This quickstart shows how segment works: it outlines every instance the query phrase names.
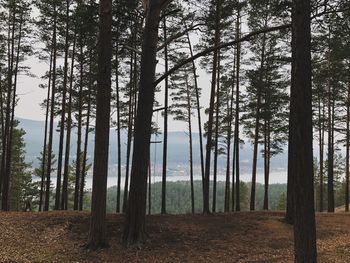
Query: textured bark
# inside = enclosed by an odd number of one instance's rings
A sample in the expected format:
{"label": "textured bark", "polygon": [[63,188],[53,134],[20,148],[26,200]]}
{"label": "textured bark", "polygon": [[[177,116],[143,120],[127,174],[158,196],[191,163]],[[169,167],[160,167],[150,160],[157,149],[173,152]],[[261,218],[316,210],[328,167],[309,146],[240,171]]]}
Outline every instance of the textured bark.
{"label": "textured bark", "polygon": [[112,36],[111,28],[112,28],[112,0],[100,0],[99,13],[99,17],[98,56],[97,92],[95,140],[95,148],[94,155],[93,180],[91,214],[90,227],[87,247],[96,249],[107,245],[106,234],[106,224],[105,220],[106,214],[106,199],[107,185],[108,163],[109,134],[110,124],[111,80]]}
{"label": "textured bark", "polygon": [[139,88],[139,97],[135,125],[132,166],[129,197],[127,205],[126,216],[126,223],[123,235],[123,242],[127,245],[138,243],[144,241],[145,237],[145,224],[146,204],[147,182],[151,132],[151,122],[153,113],[153,109],[155,88],[155,68],[157,63],[156,56],[158,37],[158,30],[160,14],[162,7],[166,2],[158,0],[150,0],[146,12],[146,22],[144,30],[142,48],[140,77]]}
{"label": "textured bark", "polygon": [[290,129],[294,131],[290,133],[292,142],[293,142],[298,153],[292,155],[291,160],[294,167],[293,171],[294,183],[293,188],[294,210],[295,214],[294,221],[294,232],[295,262],[317,262],[316,236],[314,202],[313,162],[313,151],[312,144],[313,140],[312,129],[312,98],[311,75],[311,28],[310,24],[311,20],[311,5],[310,0],[293,0],[292,31],[292,58],[293,64],[292,71],[291,100],[291,113],[293,124]]}

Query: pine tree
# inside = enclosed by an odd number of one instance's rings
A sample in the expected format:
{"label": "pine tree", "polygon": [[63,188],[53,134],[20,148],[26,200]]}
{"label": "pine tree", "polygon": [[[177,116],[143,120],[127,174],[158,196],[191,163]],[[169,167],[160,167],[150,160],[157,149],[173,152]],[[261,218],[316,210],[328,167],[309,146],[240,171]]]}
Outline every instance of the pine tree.
{"label": "pine tree", "polygon": [[111,71],[112,49],[112,0],[100,0],[99,12],[100,20],[99,24],[98,51],[98,70],[97,93],[96,123],[95,136],[95,144],[99,147],[95,147],[93,171],[93,186],[91,212],[90,228],[87,247],[96,249],[107,245],[105,215],[106,217],[106,199],[108,164],[109,131],[110,127],[110,111],[111,89]]}
{"label": "pine tree", "polygon": [[311,78],[311,1],[303,0],[294,0],[292,14],[292,81],[291,88],[290,121],[290,137],[289,142],[293,147],[288,154],[291,154],[288,165],[293,167],[293,175],[288,176],[294,176],[293,183],[294,227],[294,236],[295,258],[295,262],[317,262],[316,233],[315,225],[313,179],[312,127]]}
{"label": "pine tree", "polygon": [[15,127],[13,130],[13,140],[11,169],[10,190],[11,195],[9,201],[10,209],[14,211],[23,211],[26,207],[30,208],[34,210],[38,202],[39,193],[38,184],[32,180],[32,175],[30,169],[30,164],[26,163],[25,158],[25,144],[24,140],[25,130],[17,128],[18,124],[16,120]]}

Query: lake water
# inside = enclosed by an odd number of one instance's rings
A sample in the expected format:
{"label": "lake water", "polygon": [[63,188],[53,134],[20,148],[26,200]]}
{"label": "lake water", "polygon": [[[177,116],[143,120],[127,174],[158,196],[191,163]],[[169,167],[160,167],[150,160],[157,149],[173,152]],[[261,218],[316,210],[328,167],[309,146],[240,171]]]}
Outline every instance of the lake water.
{"label": "lake water", "polygon": [[[281,183],[279,184],[287,183],[287,171],[275,171],[270,173],[270,184],[274,184]],[[172,175],[167,177],[167,181],[171,182],[184,181],[189,181],[189,176],[185,175]],[[109,176],[107,182],[107,187],[111,187],[117,184],[117,176]],[[245,182],[251,182],[251,174],[243,173],[241,176],[241,180]],[[86,189],[92,189],[92,177],[91,175],[86,178]],[[257,183],[264,183],[264,175],[260,173],[257,173]],[[161,182],[163,178],[160,176],[152,176],[152,183]],[[220,173],[217,177],[217,181],[225,181],[226,176]],[[121,182],[121,186],[123,190],[124,187],[125,179],[122,175]],[[193,180],[201,180],[201,175],[195,175]],[[56,176],[51,178],[53,185],[56,185]],[[211,176],[210,180],[214,179]]]}

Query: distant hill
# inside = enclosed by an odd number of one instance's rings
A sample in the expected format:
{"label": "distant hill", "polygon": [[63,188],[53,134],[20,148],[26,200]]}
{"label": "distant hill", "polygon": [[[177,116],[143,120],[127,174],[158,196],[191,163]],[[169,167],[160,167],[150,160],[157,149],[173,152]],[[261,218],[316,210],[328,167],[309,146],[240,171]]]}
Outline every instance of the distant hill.
{"label": "distant hill", "polygon": [[[38,121],[26,119],[18,119],[20,122],[19,126],[26,131],[25,139],[27,155],[27,161],[33,162],[33,166],[37,166],[37,158],[41,150],[42,150],[44,130],[45,125],[44,121]],[[188,141],[188,135],[184,132],[170,132],[168,138],[168,165],[169,169],[176,169],[180,166],[187,166],[189,158]],[[240,156],[242,173],[247,172],[251,170],[252,148],[250,143],[246,143],[241,147]],[[117,150],[116,133],[114,129],[112,129],[110,135],[110,166],[114,165],[117,161]],[[285,170],[287,162],[286,152],[273,158],[271,166],[272,170]],[[152,162],[156,161],[157,165],[161,165],[162,155],[162,143],[151,145],[151,154]],[[198,133],[193,133],[194,162],[195,166],[200,166],[199,144],[199,137]],[[77,133],[76,129],[73,128],[71,148],[71,158],[75,158],[76,152],[76,145]],[[122,131],[122,160],[125,161],[127,136],[126,131]],[[93,156],[94,134],[91,132],[89,140],[88,156],[89,160]],[[56,129],[58,124],[55,124],[54,141],[53,149],[57,156],[59,135]],[[219,165],[223,170],[225,167],[225,158],[219,158]],[[260,159],[257,166],[262,170],[263,164],[260,154]],[[152,141],[162,141],[162,135],[160,135],[156,138],[152,138]]]}

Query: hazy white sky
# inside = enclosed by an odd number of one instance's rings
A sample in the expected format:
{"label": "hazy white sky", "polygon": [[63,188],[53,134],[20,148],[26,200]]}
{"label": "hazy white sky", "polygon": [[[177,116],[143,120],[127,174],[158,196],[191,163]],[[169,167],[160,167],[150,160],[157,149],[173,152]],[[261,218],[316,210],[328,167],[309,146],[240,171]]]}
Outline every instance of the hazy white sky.
{"label": "hazy white sky", "polygon": [[[47,90],[39,87],[39,83],[46,83],[40,77],[48,70],[49,66],[47,63],[40,61],[35,57],[31,57],[26,61],[22,63],[31,68],[31,72],[36,77],[21,75],[18,80],[18,93],[19,101],[16,110],[16,117],[35,120],[45,120],[45,111],[39,106],[47,96]],[[203,120],[204,121],[206,117],[204,113],[204,108],[208,107],[210,92],[210,77],[204,70],[199,70],[199,84],[202,89],[202,94],[201,101]],[[187,123],[172,120],[172,116],[169,116],[169,131],[182,131],[187,129]],[[157,99],[162,105],[164,101],[164,90],[162,86],[162,91],[157,94]],[[161,60],[157,67],[157,72],[163,72],[164,70]],[[162,126],[163,121],[160,112],[158,117],[160,129]],[[194,131],[197,131],[197,127],[195,122]],[[153,119],[157,118],[156,113]],[[195,61],[198,65],[199,60]],[[169,102],[171,103],[171,98],[169,98]]]}

